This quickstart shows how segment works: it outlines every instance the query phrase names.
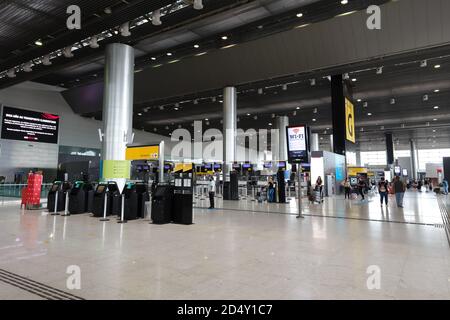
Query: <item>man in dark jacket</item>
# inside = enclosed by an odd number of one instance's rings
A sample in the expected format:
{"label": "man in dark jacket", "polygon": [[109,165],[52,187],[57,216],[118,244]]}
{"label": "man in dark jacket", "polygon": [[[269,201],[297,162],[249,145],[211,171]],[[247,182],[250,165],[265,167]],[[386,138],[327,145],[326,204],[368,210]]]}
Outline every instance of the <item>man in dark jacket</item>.
{"label": "man in dark jacket", "polygon": [[403,200],[406,188],[404,182],[399,179],[401,178],[397,176],[396,178],[395,176],[394,184],[393,186],[395,194],[397,205],[399,208],[403,208]]}

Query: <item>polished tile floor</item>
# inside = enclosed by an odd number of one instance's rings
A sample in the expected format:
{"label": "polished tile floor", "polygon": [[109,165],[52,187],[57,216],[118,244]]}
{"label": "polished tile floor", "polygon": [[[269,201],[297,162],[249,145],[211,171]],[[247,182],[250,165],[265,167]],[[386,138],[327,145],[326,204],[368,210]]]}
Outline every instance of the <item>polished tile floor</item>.
{"label": "polished tile floor", "polygon": [[[0,268],[87,299],[450,299],[450,249],[444,229],[434,225],[443,223],[435,195],[411,193],[405,197],[405,210],[399,211],[391,200],[390,212],[382,211],[376,197],[364,203],[356,201],[347,202],[340,198],[327,199],[323,205],[310,205],[304,202],[306,219],[295,219],[295,204],[266,206],[245,200],[237,202],[218,202],[223,209],[210,210],[199,208],[195,210],[195,224],[190,226],[176,225],[153,225],[143,221],[131,221],[126,224],[118,224],[113,220],[106,222],[84,215],[65,217],[48,215],[45,211],[21,211],[18,205],[0,205]],[[0,299],[40,299],[35,295],[0,281]],[[81,268],[81,290],[69,290],[66,285],[68,277],[67,268],[74,265]],[[370,275],[366,272],[371,265],[379,271],[380,287],[368,289],[367,282]]]}

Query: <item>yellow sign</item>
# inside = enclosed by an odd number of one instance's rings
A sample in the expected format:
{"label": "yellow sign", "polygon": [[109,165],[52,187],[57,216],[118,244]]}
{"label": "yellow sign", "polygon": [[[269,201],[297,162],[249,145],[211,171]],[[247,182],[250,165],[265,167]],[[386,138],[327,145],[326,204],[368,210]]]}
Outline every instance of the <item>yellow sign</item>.
{"label": "yellow sign", "polygon": [[345,106],[346,126],[346,139],[351,142],[355,143],[356,141],[355,123],[354,108],[353,104],[347,99],[345,99]]}
{"label": "yellow sign", "polygon": [[347,170],[347,175],[350,176],[357,176],[359,174],[366,174],[368,173],[368,169],[367,168],[359,167],[348,167]]}
{"label": "yellow sign", "polygon": [[183,166],[183,171],[184,173],[188,173],[193,171],[193,164],[191,163],[184,163]]}
{"label": "yellow sign", "polygon": [[175,166],[174,172],[177,173],[182,172],[184,167],[184,164],[180,163],[177,163]]}
{"label": "yellow sign", "polygon": [[126,160],[104,160],[103,163],[103,178],[106,179],[122,178],[126,179],[130,179],[130,176],[131,162]]}
{"label": "yellow sign", "polygon": [[159,156],[159,146],[142,146],[140,147],[127,147],[126,152],[126,160],[158,160]]}

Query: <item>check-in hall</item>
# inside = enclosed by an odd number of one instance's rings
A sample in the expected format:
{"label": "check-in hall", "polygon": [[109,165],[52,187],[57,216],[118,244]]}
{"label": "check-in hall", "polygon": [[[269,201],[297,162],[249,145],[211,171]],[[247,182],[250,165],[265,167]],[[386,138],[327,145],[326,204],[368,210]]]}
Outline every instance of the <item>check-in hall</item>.
{"label": "check-in hall", "polygon": [[450,299],[450,223],[448,189],[450,174],[450,22],[447,18],[450,2],[443,0],[366,1],[362,0],[225,0],[85,1],[34,0],[0,2],[0,90],[1,122],[0,159],[0,299],[5,300],[377,300]]}

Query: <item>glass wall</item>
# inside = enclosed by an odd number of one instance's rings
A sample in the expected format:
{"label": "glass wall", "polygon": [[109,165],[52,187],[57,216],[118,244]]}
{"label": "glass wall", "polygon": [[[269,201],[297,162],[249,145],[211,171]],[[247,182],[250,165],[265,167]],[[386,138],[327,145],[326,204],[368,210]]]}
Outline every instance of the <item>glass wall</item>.
{"label": "glass wall", "polygon": [[386,151],[370,151],[366,152],[361,152],[361,165],[363,166],[367,165],[371,166],[375,166],[386,165],[387,161],[386,156],[387,156]]}
{"label": "glass wall", "polygon": [[419,170],[421,171],[425,171],[426,169],[426,163],[433,163],[442,164],[443,162],[443,157],[450,157],[450,149],[420,149],[422,150],[418,150],[418,156]]}

